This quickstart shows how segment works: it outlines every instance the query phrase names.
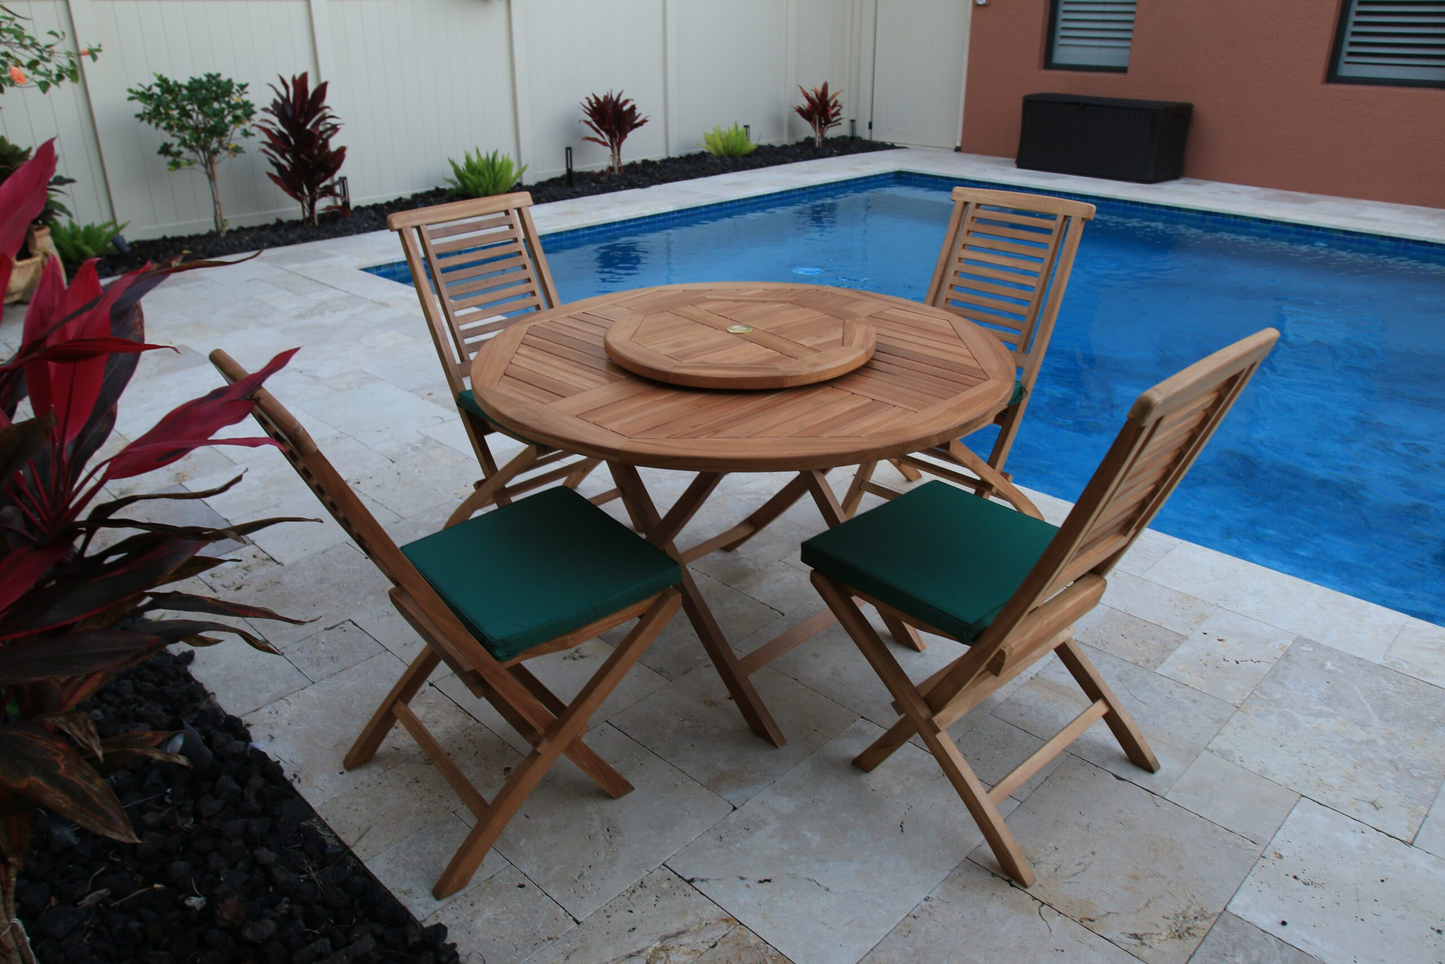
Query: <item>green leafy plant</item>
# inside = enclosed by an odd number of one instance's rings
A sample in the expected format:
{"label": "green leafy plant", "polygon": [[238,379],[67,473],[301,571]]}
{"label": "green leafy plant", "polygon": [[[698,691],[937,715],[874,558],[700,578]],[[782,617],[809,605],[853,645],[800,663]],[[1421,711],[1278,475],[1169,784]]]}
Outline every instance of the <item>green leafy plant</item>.
{"label": "green leafy plant", "polygon": [[750,139],[747,132],[735,122],[730,128],[723,128],[719,125],[704,134],[704,147],[711,155],[719,157],[740,157],[751,153],[757,147]]}
{"label": "green leafy plant", "polygon": [[815,87],[810,90],[800,87],[804,100],[803,104],[794,106],[795,112],[807,122],[813,130],[815,147],[821,149],[824,137],[829,129],[841,125],[842,111],[839,92],[830,94],[828,85],[825,81],[820,87]]}
{"label": "green leafy plant", "polygon": [[526,164],[516,167],[511,156],[495,150],[484,156],[479,149],[475,152],[465,152],[463,163],[448,159],[455,176],[445,180],[450,185],[449,194],[470,198],[488,197],[506,193],[519,183],[527,168]]}
{"label": "green leafy plant", "polygon": [[628,134],[646,124],[649,118],[640,116],[634,100],[625,97],[621,91],[615,94],[610,91],[602,96],[592,94],[581,104],[585,116],[582,122],[597,135],[584,137],[585,141],[593,142],[608,148],[610,153],[609,174],[620,174],[622,165],[621,158],[621,147]]}
{"label": "green leafy plant", "polygon": [[163,142],[156,153],[168,159],[168,167],[171,172],[199,165],[207,178],[212,198],[215,231],[225,233],[226,225],[217,177],[217,166],[220,160],[244,153],[237,141],[255,134],[249,126],[256,109],[247,98],[248,86],[213,72],[181,82],[156,73],[154,83],[128,90],[128,99],[142,106],[135,116],[174,140]]}
{"label": "green leafy plant", "polygon": [[9,88],[33,86],[42,93],[65,81],[78,82],[80,60],[87,57],[93,62],[102,50],[99,45],[83,48],[74,53],[63,48],[65,34],[53,30],[47,31],[44,39],[33,34],[23,22],[26,18],[5,6],[0,6],[0,93]]}
{"label": "green leafy plant", "polygon": [[[100,457],[114,429],[121,396],[136,369],[139,354],[162,346],[145,343],[140,299],[170,274],[216,264],[205,261],[140,268],[102,286],[93,260],[81,266],[67,286],[52,258],[26,311],[19,349],[0,365],[0,516],[6,536],[0,543],[0,963],[31,964],[35,959],[15,914],[17,884],[30,844],[32,814],[40,806],[92,832],[123,842],[137,842],[129,818],[104,776],[142,756],[186,762],[163,748],[175,733],[139,731],[101,739],[89,715],[76,708],[121,670],[139,664],[170,644],[209,645],[230,634],[267,653],[275,650],[245,624],[213,618],[284,619],[271,611],[185,590],[177,584],[222,564],[208,549],[283,520],[271,519],[220,528],[172,524],[131,517],[130,508],[143,500],[201,499],[217,495],[240,481],[202,492],[109,497],[108,486],[157,470],[206,445],[274,446],[271,438],[215,438],[218,432],[250,415],[255,389],[289,361],[295,350],[281,353],[256,374],[175,407],[150,429]],[[47,142],[0,187],[0,290],[5,287],[28,226],[41,209],[55,165],[53,142]]]}
{"label": "green leafy plant", "polygon": [[51,226],[51,239],[63,262],[72,267],[79,266],[89,259],[105,257],[115,253],[112,242],[125,228],[129,222],[118,225],[113,221],[98,223],[77,224],[73,220],[63,224],[58,221]]}

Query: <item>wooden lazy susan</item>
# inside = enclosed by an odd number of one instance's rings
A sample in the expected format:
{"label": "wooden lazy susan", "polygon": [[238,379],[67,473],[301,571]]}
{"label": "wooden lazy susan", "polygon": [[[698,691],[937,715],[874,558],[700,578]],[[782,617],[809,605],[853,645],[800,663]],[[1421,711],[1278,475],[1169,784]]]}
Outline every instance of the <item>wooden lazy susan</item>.
{"label": "wooden lazy susan", "polygon": [[865,364],[873,355],[877,344],[873,327],[855,305],[828,292],[800,287],[755,294],[741,290],[733,294],[723,285],[701,290],[667,292],[667,297],[642,299],[623,317],[615,318],[604,336],[604,349],[610,360],[636,374],[671,385],[720,390],[758,390],[796,387],[833,379]]}

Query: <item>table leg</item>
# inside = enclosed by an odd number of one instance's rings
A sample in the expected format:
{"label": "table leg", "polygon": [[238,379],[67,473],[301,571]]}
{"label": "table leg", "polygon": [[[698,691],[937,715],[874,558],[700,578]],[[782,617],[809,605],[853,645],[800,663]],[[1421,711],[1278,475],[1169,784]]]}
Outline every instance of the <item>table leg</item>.
{"label": "table leg", "polygon": [[737,706],[752,731],[778,748],[786,745],[786,738],[761,699],[713,616],[675,543],[676,535],[696,512],[721,479],[722,473],[700,473],[665,517],[660,516],[635,467],[619,463],[609,463],[624,503],[633,517],[641,523],[643,536],[682,564],[682,590],[684,611]]}

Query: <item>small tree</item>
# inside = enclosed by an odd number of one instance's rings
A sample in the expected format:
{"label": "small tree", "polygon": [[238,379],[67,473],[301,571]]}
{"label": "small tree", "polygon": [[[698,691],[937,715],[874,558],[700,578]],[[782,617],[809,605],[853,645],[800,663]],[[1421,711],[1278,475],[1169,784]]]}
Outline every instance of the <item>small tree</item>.
{"label": "small tree", "polygon": [[325,101],[329,84],[324,82],[310,89],[308,73],[304,72],[288,81],[281,76],[281,90],[270,84],[276,97],[263,111],[275,120],[259,122],[258,126],[267,142],[261,149],[274,170],[267,176],[289,196],[301,203],[303,220],[313,225],[317,223],[319,201],[325,198],[341,196],[334,179],[346,157],[346,147],[332,147],[331,140],[340,129],[339,122]]}
{"label": "small tree", "polygon": [[830,93],[829,86],[826,81],[821,87],[816,87],[809,90],[800,86],[804,101],[803,105],[794,105],[795,112],[807,122],[813,130],[815,149],[821,148],[827,131],[841,124],[842,112],[839,93]]}
{"label": "small tree", "polygon": [[20,21],[28,19],[4,6],[0,6],[0,93],[6,89],[34,85],[42,94],[64,81],[78,82],[80,57],[89,57],[93,62],[101,51],[100,46],[86,47],[74,53],[62,48],[65,34],[53,30],[46,33],[47,41],[36,36]]}
{"label": "small tree", "polygon": [[226,227],[217,178],[217,165],[223,158],[244,153],[237,141],[255,134],[249,126],[256,109],[247,98],[247,84],[235,82],[215,72],[181,82],[156,73],[154,83],[128,90],[129,98],[143,107],[135,116],[175,140],[161,143],[157,153],[168,159],[168,169],[172,171],[199,165],[207,177],[212,199],[215,230],[224,234]]}
{"label": "small tree", "polygon": [[610,91],[604,95],[591,94],[581,105],[585,116],[582,122],[598,136],[584,136],[585,141],[593,142],[608,148],[610,153],[609,174],[621,174],[621,147],[628,134],[646,124],[649,118],[641,116],[633,100],[625,97],[621,91],[614,94]]}

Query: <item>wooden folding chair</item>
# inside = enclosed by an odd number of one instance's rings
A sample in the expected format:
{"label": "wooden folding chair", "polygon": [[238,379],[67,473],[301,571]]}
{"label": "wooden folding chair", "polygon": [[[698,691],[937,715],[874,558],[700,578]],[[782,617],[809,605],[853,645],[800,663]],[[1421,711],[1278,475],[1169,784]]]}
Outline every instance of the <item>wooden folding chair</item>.
{"label": "wooden folding chair", "polygon": [[[520,192],[485,198],[451,202],[389,215],[386,225],[399,236],[418,297],[451,392],[486,479],[498,473],[497,464],[487,437],[502,430],[490,421],[470,390],[470,367],[474,354],[495,332],[558,304],[558,297],[530,212],[531,194]],[[539,456],[511,482],[497,486],[492,499],[501,506],[520,494],[560,480],[569,487],[576,487],[600,462],[538,445]],[[615,487],[592,498],[598,505],[618,496]]]}
{"label": "wooden folding chair", "polygon": [[[1108,574],[1164,504],[1279,336],[1268,328],[1206,358],[1145,392],[1134,404],[1119,435],[1063,524],[1054,528],[1035,513],[1017,511],[934,480],[803,543],[802,558],[813,570],[812,581],[895,699],[900,720],[852,762],[869,772],[918,732],[982,830],[1006,874],[1028,887],[1035,876],[998,810],[998,804],[1068,746],[1095,721],[1103,718],[1131,762],[1153,773],[1160,766],[1138,728],[1072,636],[1072,623],[1100,602]],[[1033,663],[1055,652],[1091,702],[1077,717],[989,790],[985,788],[948,735],[946,728]],[[969,651],[919,684],[913,684],[851,597],[855,595],[908,624],[968,643]]]}
{"label": "wooden folding chair", "polygon": [[[554,487],[398,548],[292,415],[264,389],[257,392],[254,416],[330,513],[393,585],[389,598],[426,645],[385,698],[343,761],[348,770],[368,762],[397,722],[407,730],[476,817],[476,823],[433,888],[439,899],[457,891],[469,880],[494,842],[548,769],[563,753],[615,799],[633,790],[630,784],[580,740],[587,721],[680,607],[681,566],[569,488]],[[490,802],[472,785],[408,705],[441,661],[477,696],[488,701],[533,747]],[[563,702],[522,665],[528,658],[576,646],[634,618],[637,623],[570,703]],[[247,372],[219,349],[209,357],[230,383]]]}
{"label": "wooden folding chair", "polygon": [[[1093,204],[1039,195],[960,187],[950,194],[955,206],[924,302],[955,313],[997,336],[1014,355],[1019,371],[1014,393],[1005,409],[992,420],[1000,429],[986,462],[960,443],[946,443],[892,462],[912,482],[924,472],[966,485],[982,495],[993,494],[1003,470],[1043,362],[1085,223],[1096,214]],[[865,491],[893,499],[899,491],[871,480],[876,463],[861,465],[845,509],[853,512]],[[961,426],[962,435],[986,426]]]}

